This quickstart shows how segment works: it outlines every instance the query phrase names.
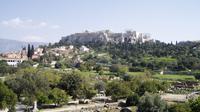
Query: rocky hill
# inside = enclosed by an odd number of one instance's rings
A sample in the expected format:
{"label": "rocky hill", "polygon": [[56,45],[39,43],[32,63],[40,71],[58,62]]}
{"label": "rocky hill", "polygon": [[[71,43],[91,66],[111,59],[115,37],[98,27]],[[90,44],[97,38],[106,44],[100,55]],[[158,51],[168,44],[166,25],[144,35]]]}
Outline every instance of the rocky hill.
{"label": "rocky hill", "polygon": [[154,39],[151,39],[150,34],[146,33],[139,33],[135,31],[127,31],[123,33],[114,33],[108,30],[103,30],[105,31],[90,32],[86,31],[82,33],[77,33],[69,35],[70,36],[62,37],[62,39],[60,41],[61,44],[85,44],[98,42],[105,43],[109,42],[114,43],[131,43],[142,42],[151,41]]}

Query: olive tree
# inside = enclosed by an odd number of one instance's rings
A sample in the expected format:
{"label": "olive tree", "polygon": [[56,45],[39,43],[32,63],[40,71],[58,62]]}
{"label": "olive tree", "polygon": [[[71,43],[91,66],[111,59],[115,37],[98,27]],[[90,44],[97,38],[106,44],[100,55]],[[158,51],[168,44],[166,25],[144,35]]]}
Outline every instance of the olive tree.
{"label": "olive tree", "polygon": [[7,107],[10,111],[14,111],[15,110],[15,106],[17,99],[17,98],[13,91],[8,88],[5,84],[2,84],[4,83],[0,81],[0,111],[2,109],[6,109]]}
{"label": "olive tree", "polygon": [[83,81],[80,75],[74,72],[73,73],[65,74],[63,75],[58,85],[59,87],[60,88],[64,90],[71,96],[73,96],[74,100],[75,99],[77,98],[80,91],[78,90],[80,89],[82,85],[81,85]]}
{"label": "olive tree", "polygon": [[160,96],[156,94],[145,93],[140,99],[138,105],[138,112],[167,112],[167,104],[166,102],[162,100]]}
{"label": "olive tree", "polygon": [[108,84],[106,89],[106,93],[107,95],[111,95],[111,96],[113,100],[117,100],[123,98],[125,98],[131,95],[132,93],[131,89],[128,87],[127,86],[127,85],[121,82],[118,82],[114,81],[109,83]]}

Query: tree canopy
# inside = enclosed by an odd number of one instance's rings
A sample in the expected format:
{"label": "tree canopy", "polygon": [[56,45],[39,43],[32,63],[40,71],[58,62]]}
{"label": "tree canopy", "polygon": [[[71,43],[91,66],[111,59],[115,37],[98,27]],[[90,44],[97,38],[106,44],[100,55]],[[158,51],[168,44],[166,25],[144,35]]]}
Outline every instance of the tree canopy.
{"label": "tree canopy", "polygon": [[79,89],[81,88],[81,84],[83,81],[80,75],[74,72],[69,74],[64,74],[61,79],[58,85],[59,85],[60,88],[66,91],[69,95],[73,96],[73,98],[77,98],[79,93]]}
{"label": "tree canopy", "polygon": [[14,111],[15,109],[15,105],[17,101],[17,97],[13,91],[7,87],[4,83],[0,81],[0,111],[2,109],[6,109],[7,107],[10,111]]}
{"label": "tree canopy", "polygon": [[155,94],[145,93],[144,96],[141,97],[138,104],[138,112],[156,112],[154,111],[163,112],[167,112],[167,103],[165,101],[161,100],[161,97],[160,96]]}

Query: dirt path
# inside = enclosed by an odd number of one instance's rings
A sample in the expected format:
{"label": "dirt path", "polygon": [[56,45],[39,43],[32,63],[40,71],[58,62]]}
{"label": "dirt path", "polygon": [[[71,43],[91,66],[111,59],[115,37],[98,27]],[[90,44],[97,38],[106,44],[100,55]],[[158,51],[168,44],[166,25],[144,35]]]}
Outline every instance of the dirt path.
{"label": "dirt path", "polygon": [[[50,109],[43,109],[39,111],[42,112],[77,112],[81,111],[82,108],[88,108],[86,109],[90,108],[94,109],[103,108],[105,104],[106,103],[93,103],[95,104],[91,104],[79,105],[66,105],[60,108]],[[109,103],[109,105],[116,105],[119,103]]]}
{"label": "dirt path", "polygon": [[166,101],[175,102],[183,102],[187,101],[186,95],[187,96],[186,94],[164,94],[160,96],[162,97],[161,98]]}

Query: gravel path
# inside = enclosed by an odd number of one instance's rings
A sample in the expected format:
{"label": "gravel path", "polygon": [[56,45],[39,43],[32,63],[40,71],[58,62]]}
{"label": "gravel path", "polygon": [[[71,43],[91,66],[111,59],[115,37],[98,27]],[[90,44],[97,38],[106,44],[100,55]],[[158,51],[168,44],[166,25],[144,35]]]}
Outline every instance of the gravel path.
{"label": "gravel path", "polygon": [[[104,107],[105,103],[93,103],[95,104],[91,104],[77,105],[66,105],[60,108],[50,109],[45,109],[39,111],[41,112],[80,112],[82,108],[91,108],[95,109]],[[119,103],[115,102],[117,103],[109,103],[109,105],[116,105]]]}
{"label": "gravel path", "polygon": [[186,95],[187,96],[186,94],[164,94],[160,96],[162,97],[161,98],[164,100],[172,102],[183,102],[187,101]]}

